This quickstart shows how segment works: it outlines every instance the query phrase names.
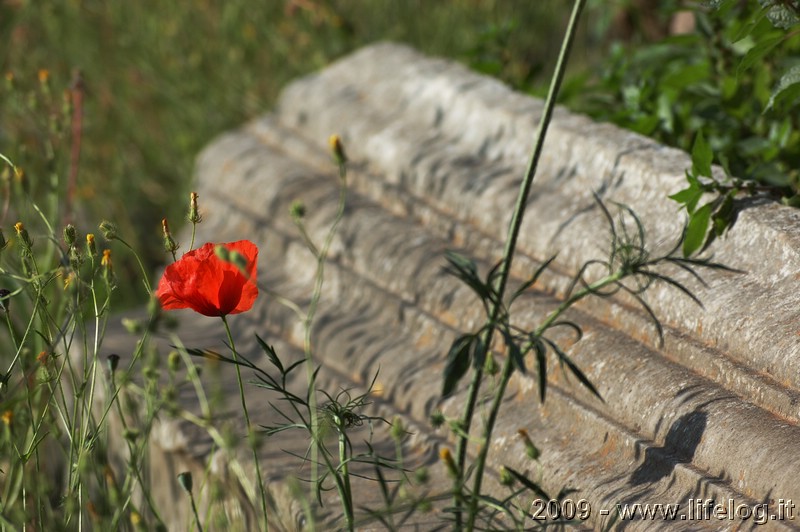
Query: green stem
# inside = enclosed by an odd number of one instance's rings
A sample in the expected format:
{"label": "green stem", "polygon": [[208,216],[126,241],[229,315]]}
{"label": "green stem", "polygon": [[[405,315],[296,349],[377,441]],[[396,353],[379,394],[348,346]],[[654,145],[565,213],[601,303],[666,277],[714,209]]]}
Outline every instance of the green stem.
{"label": "green stem", "polygon": [[337,211],[333,222],[321,248],[318,250],[301,226],[301,232],[309,248],[317,259],[317,264],[314,288],[304,322],[304,351],[309,391],[308,400],[312,441],[310,462],[311,478],[310,482],[311,498],[314,498],[319,475],[318,471],[319,447],[323,444],[320,438],[315,385],[315,370],[313,360],[311,337],[311,329],[321,295],[324,278],[324,272],[325,262],[337,228],[344,215],[346,203],[346,166],[343,162],[339,167],[340,186]]}
{"label": "green stem", "polygon": [[[489,442],[504,396],[506,388],[514,369],[512,358],[508,356],[504,363],[498,387],[495,392],[484,430],[481,447],[476,462],[475,471],[474,494],[479,494],[489,449]],[[561,303],[555,310],[551,312],[545,320],[534,332],[535,337],[541,337],[564,312],[579,300],[617,282],[624,277],[623,273],[618,271],[580,290]],[[467,530],[473,530],[474,522],[477,511],[477,497],[472,497]],[[527,345],[522,353],[528,352],[533,346]]]}
{"label": "green stem", "polygon": [[245,419],[247,432],[247,438],[252,450],[259,490],[259,494],[264,521],[265,529],[269,530],[269,525],[266,500],[266,493],[261,471],[257,446],[253,437],[252,428],[245,397],[244,387],[239,364],[238,363],[238,354],[236,350],[234,340],[226,316],[222,315],[221,318],[225,328],[236,370],[238,384],[242,408]]}
{"label": "green stem", "polygon": [[[190,243],[189,250],[190,251],[194,249],[194,246],[196,234],[196,230],[197,222],[192,221],[192,228],[191,239]],[[192,501],[194,505],[194,500],[192,500]]]}
{"label": "green stem", "polygon": [[148,295],[152,295],[152,291],[148,273],[141,260],[139,256],[132,247],[131,245],[121,238],[116,237],[116,241],[117,240],[130,250],[133,254],[139,266],[142,276],[144,286],[146,291]]}
{"label": "green stem", "polygon": [[[139,483],[143,497],[158,524],[163,526],[163,521],[158,512],[155,502],[152,497],[152,490],[148,489],[140,467],[129,468],[120,493],[125,495],[125,502],[117,508],[112,519],[111,529],[116,530],[122,517],[131,503],[133,492],[133,481],[135,480]],[[121,403],[123,396],[116,382],[116,371],[110,373],[112,394],[107,408],[111,408],[111,403],[114,403],[122,428],[123,436],[129,427],[125,417]],[[148,440],[146,437],[141,439],[141,444],[137,446],[134,442],[125,438],[129,453],[129,463],[141,463]]]}
{"label": "green stem", "polygon": [[195,500],[193,493],[190,492],[189,495],[192,509],[197,525],[198,531],[203,532],[202,524],[200,519]]}
{"label": "green stem", "polygon": [[345,427],[338,427],[339,437],[339,462],[341,471],[341,475],[343,483],[342,488],[342,505],[345,513],[345,517],[347,525],[347,529],[352,532],[354,530],[353,523],[354,516],[353,511],[352,494],[349,471],[347,452],[347,441],[344,433]]}
{"label": "green stem", "polygon": [[[497,297],[490,316],[490,324],[494,324],[500,315],[503,298],[515,251],[527,202],[541,155],[547,130],[549,125],[566,68],[568,55],[572,44],[580,14],[587,0],[575,0],[571,17],[566,30],[561,49],[542,114],[534,146],[525,177],[521,183],[516,205],[511,219],[508,237],[506,241],[503,260],[495,287]],[[460,427],[468,436],[483,376],[483,368],[476,368],[470,386]],[[463,485],[468,443],[468,437],[463,437],[458,440],[457,451],[458,477],[455,481],[459,489],[454,501],[457,528],[461,527],[461,485]],[[467,530],[473,530],[476,515],[479,492],[474,492],[471,501]],[[489,326],[483,336],[484,346],[489,347],[494,334],[494,326]],[[482,465],[481,470],[476,476],[476,485],[480,488]],[[480,453],[485,458],[486,446],[485,441]],[[507,378],[500,382],[500,388],[505,389]]]}

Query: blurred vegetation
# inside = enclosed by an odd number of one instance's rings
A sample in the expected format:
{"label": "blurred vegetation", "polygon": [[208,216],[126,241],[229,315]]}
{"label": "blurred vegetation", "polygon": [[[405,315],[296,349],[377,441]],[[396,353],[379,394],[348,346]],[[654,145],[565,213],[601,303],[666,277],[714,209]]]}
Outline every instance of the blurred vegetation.
{"label": "blurred vegetation", "polygon": [[[704,3],[663,2],[661,7],[667,14],[682,7],[692,7],[693,27],[685,34],[667,36],[657,42],[636,46],[616,43],[597,68],[580,83],[574,83],[568,105],[602,120],[609,121],[693,153],[694,166],[687,173],[687,188],[670,196],[684,208],[689,217],[685,254],[707,246],[731,226],[746,196],[766,196],[796,207],[800,205],[800,115],[797,111],[800,94],[800,4],[797,0],[713,0]],[[712,175],[711,162],[724,167],[725,178]]]}
{"label": "blurred vegetation", "polygon": [[[549,78],[568,14],[568,3],[550,0],[270,0],[255,3],[242,0],[109,2],[94,0],[0,0],[0,125],[0,151],[25,171],[24,177],[2,174],[3,204],[10,202],[11,212],[0,211],[0,227],[7,230],[26,213],[13,213],[12,190],[20,189],[38,202],[53,197],[66,198],[51,223],[58,234],[63,223],[71,219],[81,233],[96,232],[99,220],[109,218],[151,269],[167,260],[160,233],[164,216],[177,231],[186,215],[194,157],[214,136],[270,109],[282,86],[293,78],[322,67],[355,48],[380,39],[404,41],[427,53],[455,58],[518,89],[541,95]],[[703,130],[716,156],[733,174],[787,187],[787,198],[797,190],[797,118],[787,114],[787,99],[770,104],[770,97],[783,72],[795,65],[800,37],[762,22],[765,0],[718,0],[715,5],[677,0],[595,0],[590,2],[573,56],[572,73],[561,92],[563,103],[688,150],[698,130]],[[132,258],[116,257],[122,299],[136,303],[138,269]],[[670,17],[687,6],[695,10],[698,30],[686,35],[669,37]],[[768,52],[742,69],[740,60],[758,45]],[[29,224],[32,233],[46,231]]]}
{"label": "blurred vegetation", "polygon": [[[426,52],[465,60],[481,70],[526,87],[548,77],[568,12],[561,2],[462,0],[271,0],[256,3],[243,0],[179,2],[109,2],[93,0],[0,0],[0,72],[6,76],[0,94],[0,151],[25,171],[23,190],[39,202],[52,192],[68,200],[52,223],[58,233],[63,222],[72,218],[80,233],[97,232],[97,223],[104,217],[117,223],[123,236],[152,268],[167,259],[161,241],[161,218],[168,217],[175,231],[185,217],[195,155],[216,135],[270,109],[281,87],[292,78],[322,67],[338,57],[373,40],[388,39],[408,42]],[[141,292],[137,283],[124,282],[138,276],[134,261],[121,256],[116,258],[122,297],[131,304]],[[17,220],[12,209],[0,221],[6,232]],[[69,183],[71,170],[77,169],[74,186]],[[76,132],[77,109],[83,117]],[[73,150],[80,141],[79,163]],[[4,184],[13,178],[6,171]]]}

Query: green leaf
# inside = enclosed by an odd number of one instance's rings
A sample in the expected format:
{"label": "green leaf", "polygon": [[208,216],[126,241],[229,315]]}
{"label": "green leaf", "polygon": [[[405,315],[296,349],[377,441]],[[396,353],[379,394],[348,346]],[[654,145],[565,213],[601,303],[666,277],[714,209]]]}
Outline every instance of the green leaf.
{"label": "green leaf", "polygon": [[545,346],[539,338],[535,338],[534,345],[538,369],[540,399],[543,403],[546,397],[547,377],[547,356],[546,358],[547,351]]}
{"label": "green leaf", "polygon": [[519,346],[510,333],[506,330],[500,330],[508,350],[508,355],[512,361],[513,367],[520,371],[521,373],[526,374],[526,368],[522,352]]}
{"label": "green leaf", "polygon": [[470,353],[472,345],[477,338],[472,334],[459,337],[453,343],[448,353],[444,374],[444,380],[442,394],[443,398],[449,396],[455,389],[459,381],[466,373],[470,365]]}
{"label": "green leaf", "polygon": [[[797,15],[790,6],[782,5],[782,2],[773,2],[767,6],[767,17],[775,27],[783,29],[789,29],[796,25],[800,22]],[[787,2],[787,4],[791,4],[791,2]]]}
{"label": "green leaf", "polygon": [[721,205],[713,215],[712,219],[713,223],[713,226],[716,236],[721,236],[729,226],[732,220],[734,200],[734,197],[738,191],[734,189],[726,194]]}
{"label": "green leaf", "polygon": [[529,479],[524,475],[515,470],[507,465],[504,465],[505,469],[519,482],[524,486],[537,495],[537,496],[546,500],[550,499],[549,495],[536,483]]}
{"label": "green leaf", "polygon": [[697,135],[692,150],[692,173],[696,176],[702,176],[711,177],[711,165],[713,158],[713,153],[709,144],[704,137],[704,136],[701,130]]}
{"label": "green leaf", "polygon": [[670,70],[669,74],[659,86],[659,91],[668,90],[672,89],[676,91],[683,90],[687,87],[709,79],[710,67],[708,60],[697,63],[670,65]]}
{"label": "green leaf", "polygon": [[470,346],[470,357],[475,368],[479,369],[483,367],[486,360],[487,349],[481,336],[483,329],[482,330],[473,335],[473,340]]}
{"label": "green leaf", "polygon": [[712,212],[712,204],[708,203],[690,215],[683,244],[683,256],[689,257],[702,246],[707,234]]}
{"label": "green leaf", "polygon": [[[766,17],[766,11],[759,9],[750,16],[749,20],[745,21],[736,33],[731,38],[731,43],[736,43],[746,37],[751,38],[748,40],[757,40],[774,29],[774,26],[770,23]],[[740,0],[734,0],[729,4],[734,4]]]}
{"label": "green leaf", "polygon": [[453,251],[447,250],[445,254],[449,264],[445,269],[446,272],[460,279],[472,289],[482,301],[494,301],[492,289],[483,282],[478,275],[476,263],[472,260],[465,257]]}
{"label": "green leaf", "polygon": [[256,338],[258,343],[272,364],[278,369],[281,374],[285,374],[284,368],[278,356],[273,347],[269,345],[256,333]]}
{"label": "green leaf", "polygon": [[781,202],[785,205],[786,205],[791,207],[800,208],[800,194],[796,194],[788,198],[782,198]]}
{"label": "green leaf", "polygon": [[756,44],[748,51],[740,62],[737,69],[737,76],[739,76],[754,65],[758,63],[776,47],[784,38],[784,32],[775,32],[764,38]]}
{"label": "green leaf", "polygon": [[[210,360],[218,361],[236,365],[242,365],[247,366],[242,361],[238,361],[212,350],[207,349],[185,348],[186,351],[189,355]],[[176,346],[172,346],[170,347],[176,348]]]}
{"label": "green leaf", "polygon": [[560,362],[568,367],[571,373],[594,395],[602,401],[603,399],[599,392],[590,380],[561,348],[554,342],[546,338],[543,338],[546,343],[551,347],[558,357]]}
{"label": "green leaf", "polygon": [[553,255],[547,260],[539,266],[530,279],[523,283],[515,292],[512,296],[510,300],[513,302],[515,300],[523,293],[532,286],[533,286],[541,275],[549,266],[556,258],[557,255]]}
{"label": "green leaf", "polygon": [[785,103],[793,104],[800,95],[800,65],[794,65],[788,72],[784,73],[775,89],[771,95],[764,112],[771,110],[774,106]]}
{"label": "green leaf", "polygon": [[680,204],[684,205],[687,211],[690,215],[695,211],[696,206],[703,194],[703,191],[698,182],[695,178],[688,179],[690,174],[687,173],[687,178],[691,184],[688,187],[668,197]]}

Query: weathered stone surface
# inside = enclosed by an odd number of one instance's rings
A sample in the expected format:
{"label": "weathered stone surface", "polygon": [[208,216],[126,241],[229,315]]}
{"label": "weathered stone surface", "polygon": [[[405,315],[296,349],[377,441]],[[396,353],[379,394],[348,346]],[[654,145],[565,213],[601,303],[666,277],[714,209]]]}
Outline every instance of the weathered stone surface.
{"label": "weathered stone surface", "polygon": [[[287,87],[275,112],[217,139],[197,160],[197,186],[206,219],[199,227],[199,241],[253,240],[261,247],[259,273],[266,286],[304,306],[310,296],[315,266],[287,212],[294,199],[306,203],[311,237],[320,242],[335,215],[339,184],[325,144],[330,133],[340,133],[350,157],[347,212],[333,243],[312,341],[327,385],[362,392],[377,373],[376,410],[386,418],[401,416],[414,433],[408,445],[409,463],[434,465],[439,445],[451,445],[444,430],[433,430],[426,418],[440,406],[448,416],[459,416],[463,395],[439,402],[445,354],[456,333],[482,324],[481,309],[469,290],[443,272],[443,250],[454,248],[480,260],[484,272],[497,261],[542,104],[450,62],[426,58],[401,45],[373,45]],[[800,437],[797,273],[800,269],[800,211],[753,200],[726,237],[713,245],[714,259],[746,273],[708,272],[705,286],[676,272],[704,303],[704,309],[670,286],[653,286],[646,299],[666,328],[663,348],[646,314],[629,298],[583,301],[569,316],[585,329],[581,341],[560,337],[571,356],[597,386],[605,401],[597,400],[551,361],[547,402],[540,404],[534,373],[515,376],[491,446],[491,477],[502,463],[533,474],[553,494],[566,486],[577,489],[573,499],[586,498],[594,508],[587,525],[598,528],[609,522],[618,503],[680,504],[685,516],[691,499],[708,499],[752,506],[766,502],[775,514],[780,500],[800,501],[800,469],[791,458]],[[682,188],[688,155],[631,133],[560,110],[555,115],[529,205],[513,273],[517,283],[557,251],[553,269],[515,307],[520,326],[531,327],[558,304],[560,295],[581,263],[604,255],[609,234],[591,193],[633,207],[646,224],[650,241],[667,250],[684,222],[667,195]],[[295,314],[265,293],[252,312],[230,318],[239,349],[257,358],[256,332],[288,359],[299,357],[303,339]],[[283,448],[302,453],[309,443],[299,435],[263,445],[264,462],[279,528],[296,528],[303,511],[287,489],[287,477],[306,477],[296,458],[281,453]],[[208,438],[185,422],[163,420],[150,445],[169,472],[192,467],[200,476],[213,448]],[[624,530],[750,528],[754,520],[679,519],[675,522],[639,519],[618,524]],[[183,312],[181,337],[188,346],[224,349],[221,324]],[[272,415],[265,391],[250,386],[248,395],[257,423],[266,423]],[[541,466],[528,461],[516,431],[525,427],[542,450]],[[238,397],[231,372],[221,374],[229,412],[237,413]],[[211,468],[234,486],[245,485],[221,455]],[[359,505],[379,504],[377,489],[368,483],[358,487]],[[415,516],[415,525],[424,530],[442,524],[440,512]],[[229,506],[237,505],[251,527],[253,510],[234,492]],[[176,502],[175,526],[186,526],[186,505]],[[792,528],[796,521],[774,519],[767,528]],[[337,520],[338,507],[328,504],[323,519]],[[108,340],[124,347],[125,337],[112,335]],[[183,498],[172,486],[162,496]],[[245,454],[238,463],[253,475]],[[446,490],[446,483],[434,474],[434,485]],[[197,409],[187,392],[185,406]]]}

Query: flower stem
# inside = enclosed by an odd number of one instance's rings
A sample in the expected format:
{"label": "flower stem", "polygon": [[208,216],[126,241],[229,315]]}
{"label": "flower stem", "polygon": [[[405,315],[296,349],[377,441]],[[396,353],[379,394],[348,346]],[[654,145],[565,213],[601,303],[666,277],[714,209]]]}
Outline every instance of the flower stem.
{"label": "flower stem", "polygon": [[145,289],[148,295],[152,295],[152,290],[147,271],[142,262],[141,259],[131,245],[121,238],[116,237],[116,241],[117,240],[130,250],[133,254],[139,266],[142,276]]}
{"label": "flower stem", "polygon": [[198,532],[203,532],[202,522],[201,522],[199,514],[197,508],[194,495],[190,491],[189,495],[192,509],[194,515],[197,526]]}
{"label": "flower stem", "polygon": [[[509,356],[505,359],[498,386],[495,392],[485,426],[480,448],[475,467],[475,478],[473,489],[474,494],[480,493],[484,469],[489,449],[489,441],[502,403],[506,388],[514,369],[513,359]],[[619,281],[625,275],[621,272],[616,272],[585,287],[568,298],[549,314],[545,321],[541,323],[534,333],[535,338],[544,334],[567,309],[581,299]],[[472,531],[477,511],[478,497],[472,497],[468,523],[466,529]],[[533,346],[529,345],[524,348],[523,353],[528,353]]]}
{"label": "flower stem", "polygon": [[317,248],[304,232],[307,245],[317,260],[314,289],[303,324],[304,328],[304,351],[309,391],[308,399],[312,441],[310,465],[311,475],[310,486],[312,499],[314,498],[317,488],[318,477],[319,447],[323,445],[319,431],[319,423],[316,398],[315,377],[311,338],[311,329],[321,296],[324,279],[324,272],[325,262],[337,228],[345,213],[347,187],[346,174],[346,165],[342,162],[339,166],[339,175],[341,182],[339,193],[337,212],[321,248]]}
{"label": "flower stem", "polygon": [[[566,68],[567,61],[581,12],[587,0],[574,0],[572,13],[566,30],[561,49],[544,106],[537,134],[525,177],[521,183],[516,205],[512,217],[506,242],[503,259],[495,286],[497,296],[490,315],[490,324],[495,324],[500,314],[504,294],[514,255],[528,198],[542,152],[546,133],[550,123],[556,100]],[[474,414],[483,374],[483,368],[476,368],[469,389],[463,417],[460,422],[460,429],[468,435]],[[468,437],[462,437],[458,439],[457,451],[458,477],[454,481],[459,488],[454,500],[456,523],[457,528],[461,527],[461,504],[460,487],[463,483],[468,443]],[[474,527],[479,493],[472,493],[467,530],[471,531]],[[480,469],[476,473],[476,485],[479,490],[483,469],[483,464],[488,447],[484,441],[478,460]],[[491,343],[495,327],[490,325],[484,334],[483,344],[488,347]],[[510,372],[508,376],[504,370],[498,390],[504,392]],[[490,434],[494,423],[487,421],[485,434]],[[505,364],[509,366],[508,359]]]}
{"label": "flower stem", "polygon": [[347,529],[353,531],[353,521],[354,517],[353,512],[352,492],[350,483],[349,464],[347,453],[347,440],[344,432],[345,428],[341,426],[338,427],[339,437],[339,462],[341,471],[342,483],[342,495],[343,499],[342,503],[345,513],[345,518],[347,525]]}
{"label": "flower stem", "polygon": [[225,328],[236,370],[238,384],[242,408],[246,424],[247,438],[252,450],[259,490],[259,494],[264,521],[265,529],[269,530],[269,525],[266,501],[266,493],[261,471],[258,453],[257,446],[253,437],[252,428],[245,397],[244,388],[240,367],[238,363],[238,354],[236,350],[234,341],[229,324],[224,314],[221,318]]}
{"label": "flower stem", "polygon": [[[189,250],[190,251],[194,249],[194,246],[196,234],[196,229],[197,223],[193,221],[192,222],[192,228],[191,239],[190,243]],[[173,256],[174,258],[174,254],[173,252]]]}

